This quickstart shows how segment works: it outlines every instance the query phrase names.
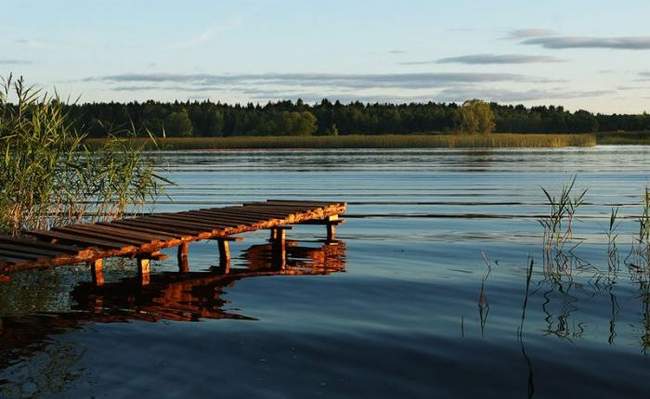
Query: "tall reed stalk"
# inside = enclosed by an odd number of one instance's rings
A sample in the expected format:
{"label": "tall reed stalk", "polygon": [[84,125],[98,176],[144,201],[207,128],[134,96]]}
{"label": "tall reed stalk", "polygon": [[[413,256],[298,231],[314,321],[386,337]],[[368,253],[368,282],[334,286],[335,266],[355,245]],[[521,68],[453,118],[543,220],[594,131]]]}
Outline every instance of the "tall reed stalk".
{"label": "tall reed stalk", "polygon": [[142,205],[145,201],[156,197],[164,181],[154,173],[154,164],[143,156],[142,145],[136,146],[112,136],[99,147],[92,149],[83,144],[84,134],[72,130],[70,117],[65,113],[62,99],[25,85],[23,78],[15,80],[10,76],[0,81],[0,231],[14,235],[25,229],[46,229],[56,225],[121,216],[131,204]]}
{"label": "tall reed stalk", "polygon": [[639,242],[642,243],[644,242],[649,244],[650,240],[650,188],[646,187],[645,190],[642,203],[642,213],[639,219],[640,230],[639,233]]}
{"label": "tall reed stalk", "polygon": [[617,241],[619,235],[617,231],[619,226],[618,218],[619,208],[612,208],[611,210],[608,228],[606,234],[608,241],[608,260],[609,272],[615,272],[619,269],[620,259],[618,252]]}
{"label": "tall reed stalk", "polygon": [[574,176],[568,184],[563,185],[559,195],[554,195],[542,186],[541,188],[545,195],[549,209],[549,216],[537,219],[544,229],[544,245],[546,250],[550,250],[554,248],[561,250],[564,244],[569,240],[573,239],[573,226],[576,219],[577,210],[583,205],[588,189],[583,190],[574,195],[576,176]]}
{"label": "tall reed stalk", "polygon": [[650,282],[650,188],[646,187],[644,193],[642,200],[642,209],[640,217],[638,218],[639,228],[639,234],[631,248],[630,253],[626,259],[626,263],[635,271],[640,279]]}

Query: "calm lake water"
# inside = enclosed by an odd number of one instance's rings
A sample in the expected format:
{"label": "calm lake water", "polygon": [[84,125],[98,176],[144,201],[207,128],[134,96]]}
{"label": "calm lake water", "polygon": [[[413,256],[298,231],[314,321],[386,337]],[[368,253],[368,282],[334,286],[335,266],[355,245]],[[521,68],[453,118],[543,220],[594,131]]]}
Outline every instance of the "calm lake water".
{"label": "calm lake water", "polygon": [[[269,259],[266,231],[246,235],[246,241],[235,243],[232,274],[224,276],[219,272],[216,245],[207,241],[190,246],[191,274],[177,275],[174,257],[153,264],[152,285],[139,288],[131,261],[114,261],[107,266],[105,288],[94,288],[86,267],[16,274],[11,282],[0,286],[0,397],[241,397],[298,398],[321,397],[532,397],[649,398],[650,294],[649,273],[637,256],[628,256],[638,225],[643,190],[650,182],[650,147],[600,147],[584,149],[518,150],[336,150],[185,152],[158,154],[166,175],[177,183],[155,207],[156,211],[175,211],[271,198],[339,200],[348,201],[347,223],[339,228],[339,245],[325,245],[323,226],[299,226],[290,231],[289,265],[285,271],[274,270]],[[545,260],[538,216],[548,213],[540,186],[556,191],[576,173],[578,188],[589,188],[585,204],[578,212],[571,253]],[[621,207],[617,257],[609,257],[606,233],[611,207]]]}

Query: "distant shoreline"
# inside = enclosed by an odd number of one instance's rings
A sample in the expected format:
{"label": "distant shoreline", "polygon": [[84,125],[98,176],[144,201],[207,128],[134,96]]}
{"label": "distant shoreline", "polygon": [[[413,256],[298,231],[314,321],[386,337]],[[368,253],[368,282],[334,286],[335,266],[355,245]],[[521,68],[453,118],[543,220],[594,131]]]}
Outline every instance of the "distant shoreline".
{"label": "distant shoreline", "polygon": [[[131,139],[140,144],[144,144],[147,150],[193,150],[246,149],[304,149],[385,148],[534,148],[585,147],[594,146],[599,143],[598,136],[593,134],[527,134],[494,133],[485,135],[463,135],[459,134],[439,135],[354,135],[328,136],[246,136],[224,137],[187,137],[157,138],[155,144],[150,138],[141,138]],[[91,146],[99,145],[104,139],[98,138],[90,138],[85,141]]]}

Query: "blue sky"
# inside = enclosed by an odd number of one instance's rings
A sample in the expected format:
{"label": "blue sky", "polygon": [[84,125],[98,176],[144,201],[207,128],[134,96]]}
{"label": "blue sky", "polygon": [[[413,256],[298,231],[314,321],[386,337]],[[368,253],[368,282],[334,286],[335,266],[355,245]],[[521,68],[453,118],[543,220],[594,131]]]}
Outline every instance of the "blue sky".
{"label": "blue sky", "polygon": [[463,1],[272,1],[117,1],[2,1],[3,22],[0,26],[0,74],[20,74],[32,83],[84,101],[173,100],[208,99],[232,102],[265,102],[269,100],[302,98],[309,103],[321,98],[369,101],[462,101],[471,97],[508,103],[563,105],[572,110],[581,108],[599,112],[632,113],[650,111],[650,2],[646,1]]}

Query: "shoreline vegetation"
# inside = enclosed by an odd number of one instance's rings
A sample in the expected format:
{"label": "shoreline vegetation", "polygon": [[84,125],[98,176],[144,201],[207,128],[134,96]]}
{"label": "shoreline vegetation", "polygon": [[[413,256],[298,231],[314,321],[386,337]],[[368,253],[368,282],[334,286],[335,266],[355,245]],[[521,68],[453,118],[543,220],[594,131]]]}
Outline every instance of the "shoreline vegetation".
{"label": "shoreline vegetation", "polygon": [[326,100],[309,104],[299,99],[295,101],[279,101],[266,103],[232,104],[208,101],[162,102],[151,100],[141,102],[79,103],[69,104],[66,108],[76,129],[87,133],[89,137],[105,137],[108,132],[116,132],[125,129],[137,132],[150,132],[156,136],[181,137],[278,136],[331,136],[352,134],[373,135],[398,134],[415,134],[423,132],[438,132],[443,134],[464,133],[528,133],[533,134],[625,132],[650,131],[650,114],[596,114],[583,110],[569,111],[560,106],[541,106],[507,105],[473,99],[460,103],[417,102],[413,103],[366,103],[358,102],[344,103]]}
{"label": "shoreline vegetation", "polygon": [[84,136],[70,126],[70,119],[60,98],[50,95],[24,83],[23,79],[13,80],[11,76],[0,80],[0,188],[0,234],[18,235],[25,230],[46,230],[53,227],[87,221],[98,221],[121,217],[124,213],[142,208],[146,202],[156,199],[167,180],[155,174],[153,161],[144,156],[142,147],[114,136],[108,136],[92,148],[84,143]]}
{"label": "shoreline vegetation", "polygon": [[[290,149],[383,148],[549,148],[572,147],[590,147],[600,143],[600,138],[593,134],[527,134],[493,133],[491,134],[421,134],[351,135],[329,136],[243,136],[221,137],[178,137],[156,138],[154,142],[151,138],[128,138],[134,145],[141,146],[146,150],[172,151],[177,150],[210,150],[233,149]],[[84,142],[91,147],[101,146],[105,139],[101,138],[88,138]]]}

